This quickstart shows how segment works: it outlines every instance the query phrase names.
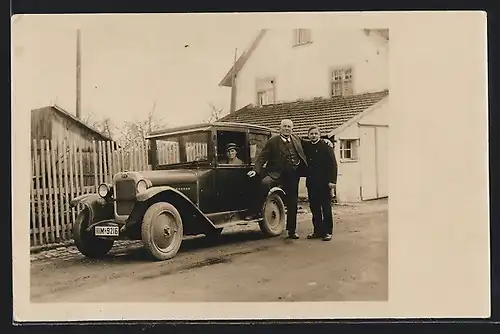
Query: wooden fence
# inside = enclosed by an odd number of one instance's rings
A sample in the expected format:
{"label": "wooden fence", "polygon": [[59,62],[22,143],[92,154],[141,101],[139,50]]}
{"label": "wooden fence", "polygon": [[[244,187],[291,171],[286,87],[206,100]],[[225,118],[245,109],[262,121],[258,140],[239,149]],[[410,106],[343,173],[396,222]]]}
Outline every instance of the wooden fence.
{"label": "wooden fence", "polygon": [[114,142],[106,141],[95,141],[90,149],[78,146],[75,142],[42,140],[34,140],[32,144],[31,209],[30,236],[32,246],[59,242],[71,239],[71,229],[80,208],[69,208],[69,202],[73,197],[83,194],[95,192],[99,184],[103,182],[111,183],[113,175],[118,172],[126,170],[149,170],[146,146],[138,146],[125,150],[117,147]]}

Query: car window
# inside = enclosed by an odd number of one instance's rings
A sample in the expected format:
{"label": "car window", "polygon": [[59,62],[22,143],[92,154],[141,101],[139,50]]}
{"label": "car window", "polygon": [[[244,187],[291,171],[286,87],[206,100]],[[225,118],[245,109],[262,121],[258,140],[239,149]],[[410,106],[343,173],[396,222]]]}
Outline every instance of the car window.
{"label": "car window", "polygon": [[201,161],[206,161],[208,158],[208,148],[209,132],[202,132],[198,133],[194,133],[166,137],[156,140],[156,144],[158,165],[166,165],[184,162]]}
{"label": "car window", "polygon": [[[246,133],[239,131],[227,131],[218,130],[217,133],[217,160],[218,164],[239,165],[245,165],[248,161],[248,146],[246,142]],[[234,147],[235,153],[231,153],[226,150],[230,146]],[[235,156],[231,155],[235,154]]]}
{"label": "car window", "polygon": [[260,153],[268,140],[268,135],[262,134],[258,134],[250,133],[249,136],[250,159],[250,161],[254,164],[257,157]]}

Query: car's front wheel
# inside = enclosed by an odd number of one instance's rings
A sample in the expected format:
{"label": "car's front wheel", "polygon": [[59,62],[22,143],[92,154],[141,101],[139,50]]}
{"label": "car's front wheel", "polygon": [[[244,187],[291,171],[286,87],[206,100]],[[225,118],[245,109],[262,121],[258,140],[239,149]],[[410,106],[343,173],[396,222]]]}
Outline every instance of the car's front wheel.
{"label": "car's front wheel", "polygon": [[259,224],[261,229],[266,235],[271,236],[278,236],[284,231],[285,227],[285,208],[284,203],[281,197],[277,194],[270,194],[267,198],[263,206],[262,220]]}
{"label": "car's front wheel", "polygon": [[165,202],[158,202],[149,207],[145,214],[141,228],[141,235],[144,246],[153,257],[158,260],[166,260],[174,257],[177,253],[182,242],[183,234],[183,226],[181,217],[179,212],[172,204]]}
{"label": "car's front wheel", "polygon": [[77,248],[81,253],[87,257],[92,258],[100,258],[106,255],[110,251],[113,246],[114,240],[109,240],[98,238],[93,235],[91,231],[86,231],[90,223],[90,213],[88,208],[84,208],[78,215],[73,225],[72,233],[75,244]]}

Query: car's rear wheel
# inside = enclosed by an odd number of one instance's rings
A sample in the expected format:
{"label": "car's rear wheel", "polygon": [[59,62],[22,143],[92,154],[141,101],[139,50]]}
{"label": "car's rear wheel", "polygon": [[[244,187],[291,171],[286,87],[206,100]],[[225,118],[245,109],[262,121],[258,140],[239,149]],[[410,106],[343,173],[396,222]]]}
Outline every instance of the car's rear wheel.
{"label": "car's rear wheel", "polygon": [[267,198],[263,206],[262,218],[263,218],[259,224],[261,229],[266,235],[271,236],[278,236],[284,231],[285,227],[285,208],[284,203],[281,197],[277,194],[270,194]]}
{"label": "car's rear wheel", "polygon": [[79,251],[85,256],[91,258],[100,258],[106,255],[110,251],[113,246],[114,240],[104,239],[98,238],[93,235],[91,231],[86,231],[90,223],[90,213],[88,208],[84,208],[78,215],[73,225],[72,234],[76,246]]}
{"label": "car's rear wheel", "polygon": [[141,235],[144,246],[153,257],[158,260],[166,260],[175,257],[181,245],[183,237],[183,226],[181,217],[179,212],[172,204],[165,202],[158,202],[149,207],[145,214],[141,228]]}

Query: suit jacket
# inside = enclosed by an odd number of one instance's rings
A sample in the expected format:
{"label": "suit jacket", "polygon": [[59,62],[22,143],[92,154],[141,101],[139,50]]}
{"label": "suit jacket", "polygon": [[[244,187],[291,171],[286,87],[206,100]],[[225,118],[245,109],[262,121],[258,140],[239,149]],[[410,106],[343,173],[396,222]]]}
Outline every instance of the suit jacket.
{"label": "suit jacket", "polygon": [[304,149],[308,162],[308,166],[306,184],[308,186],[322,186],[326,185],[330,182],[336,184],[337,181],[338,167],[333,149],[324,141],[320,140],[318,143],[314,144],[307,142],[303,144]]}
{"label": "suit jacket", "polygon": [[[262,175],[264,163],[267,163],[266,168],[266,174],[275,179],[279,178],[286,165],[286,158],[284,150],[282,149],[283,145],[281,145],[282,139],[280,135],[276,135],[268,140],[262,151],[261,151],[256,160],[254,169],[257,174]],[[307,160],[305,153],[302,146],[302,142],[301,138],[293,134],[290,137],[300,159],[300,165],[298,170],[299,176],[306,176]]]}

